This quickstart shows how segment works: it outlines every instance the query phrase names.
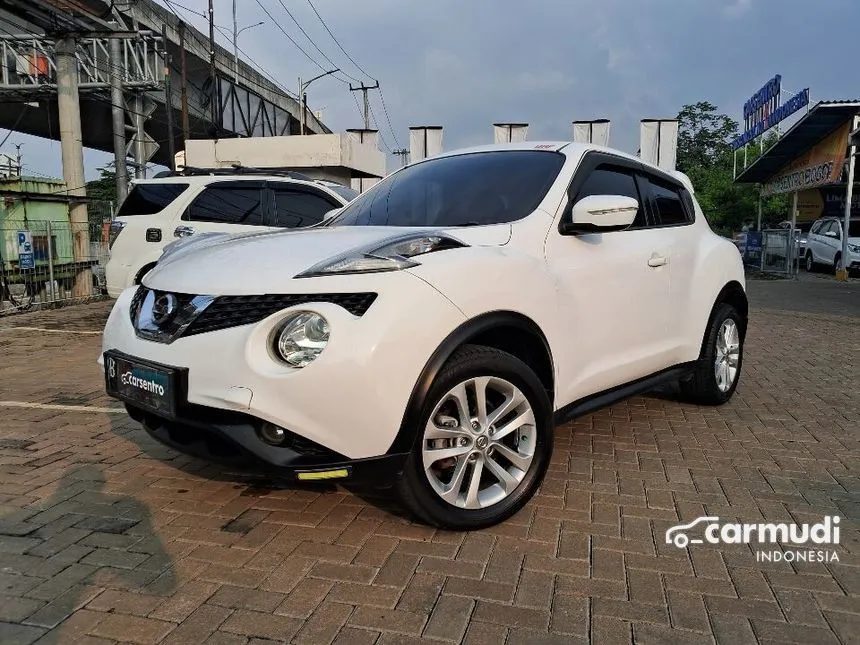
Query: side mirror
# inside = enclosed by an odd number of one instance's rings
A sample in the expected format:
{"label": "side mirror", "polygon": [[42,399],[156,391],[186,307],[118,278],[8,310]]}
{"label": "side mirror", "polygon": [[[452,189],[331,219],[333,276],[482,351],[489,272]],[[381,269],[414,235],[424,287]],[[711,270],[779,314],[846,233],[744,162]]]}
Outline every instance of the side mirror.
{"label": "side mirror", "polygon": [[328,221],[335,217],[342,211],[343,207],[333,209],[325,213],[321,221],[308,227],[308,228],[319,227],[323,227],[327,225]]}
{"label": "side mirror", "polygon": [[562,223],[561,234],[570,235],[616,231],[628,228],[634,221],[639,209],[638,200],[630,197],[618,195],[593,195],[580,200],[573,206],[571,221]]}

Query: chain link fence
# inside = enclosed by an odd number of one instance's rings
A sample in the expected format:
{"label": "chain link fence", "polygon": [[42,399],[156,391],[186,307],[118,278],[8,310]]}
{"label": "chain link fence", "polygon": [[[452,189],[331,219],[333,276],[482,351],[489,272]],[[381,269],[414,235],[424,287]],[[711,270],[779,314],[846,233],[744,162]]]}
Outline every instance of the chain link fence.
{"label": "chain link fence", "polygon": [[88,224],[73,224],[68,221],[0,219],[0,315],[84,301],[103,296],[106,292],[105,277],[105,266],[109,258],[108,233],[113,210],[111,202],[89,202],[88,207]]}

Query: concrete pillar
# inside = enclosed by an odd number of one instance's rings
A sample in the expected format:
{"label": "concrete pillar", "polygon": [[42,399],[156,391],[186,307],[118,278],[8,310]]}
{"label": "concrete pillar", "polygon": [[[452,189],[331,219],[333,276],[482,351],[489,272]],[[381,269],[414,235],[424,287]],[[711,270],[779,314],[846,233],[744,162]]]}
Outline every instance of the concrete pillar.
{"label": "concrete pillar", "polygon": [[414,126],[409,128],[410,134],[410,164],[439,154],[443,151],[443,130],[442,126]]}
{"label": "concrete pillar", "polygon": [[[64,38],[56,42],[56,68],[59,122],[63,176],[67,189],[67,193],[72,197],[86,197],[78,81],[78,69],[76,55],[76,42],[74,38]],[[69,212],[72,232],[73,258],[80,268],[90,258],[89,227],[87,207],[85,202],[72,201]],[[92,295],[93,282],[91,269],[87,268],[77,272],[72,292],[73,297],[88,297]]]}
{"label": "concrete pillar", "polygon": [[125,68],[122,59],[122,42],[114,37],[110,42],[110,54],[111,68],[110,73],[114,154],[117,190],[117,200],[120,204],[126,197],[128,190],[128,183],[126,159],[127,155],[126,146],[125,115],[124,98],[122,86],[121,70]]}
{"label": "concrete pillar", "polygon": [[607,118],[587,121],[573,121],[573,142],[589,143],[602,146],[609,146],[610,122]]}
{"label": "concrete pillar", "polygon": [[363,145],[369,145],[378,150],[378,130],[374,129],[346,129],[347,140]]}
{"label": "concrete pillar", "polygon": [[493,123],[494,131],[494,141],[496,144],[503,143],[515,143],[525,141],[527,137],[528,123]]}
{"label": "concrete pillar", "polygon": [[640,126],[640,158],[644,161],[656,165],[664,170],[671,171],[676,170],[676,160],[679,124],[677,120],[671,119],[642,119]]}

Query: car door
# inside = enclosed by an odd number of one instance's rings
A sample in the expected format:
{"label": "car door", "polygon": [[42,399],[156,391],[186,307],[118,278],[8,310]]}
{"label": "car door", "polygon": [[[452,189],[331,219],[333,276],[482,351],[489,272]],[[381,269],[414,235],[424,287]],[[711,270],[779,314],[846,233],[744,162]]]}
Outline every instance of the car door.
{"label": "car door", "polygon": [[272,194],[273,214],[273,221],[276,226],[286,228],[307,227],[318,223],[323,220],[324,215],[334,209],[340,208],[343,204],[325,192],[303,184],[271,181],[267,183]]}
{"label": "car door", "polygon": [[667,310],[667,340],[670,344],[668,364],[677,364],[687,359],[690,350],[687,332],[691,296],[695,287],[693,280],[696,273],[699,231],[692,225],[695,220],[695,209],[692,197],[684,186],[671,178],[643,170],[642,181],[647,188],[654,221],[653,225],[661,230],[671,259],[669,266],[669,297]]}
{"label": "car door", "polygon": [[647,200],[641,193],[637,172],[641,164],[602,153],[588,153],[569,186],[567,203],[561,217],[569,220],[573,204],[586,196],[606,194],[633,197],[639,201],[640,209],[632,226],[622,231],[563,235],[555,227],[550,231],[545,247],[547,266],[554,276],[558,293],[557,309],[562,329],[566,330],[566,340],[560,350],[565,355],[558,357],[558,400],[568,402],[641,378],[665,367],[667,348],[666,330],[669,293],[669,245],[665,230],[653,227]]}
{"label": "car door", "polygon": [[824,255],[823,259],[826,264],[834,264],[836,254],[841,251],[841,246],[842,230],[837,220],[830,220],[822,230],[823,234],[822,238]]}
{"label": "car door", "polygon": [[807,237],[807,251],[811,253],[815,262],[821,262],[822,252],[820,247],[821,243],[821,229],[827,222],[823,220],[817,220],[812,226]]}
{"label": "car door", "polygon": [[212,183],[194,198],[182,215],[183,225],[193,230],[187,232],[215,232],[238,233],[254,231],[273,224],[267,214],[265,181],[246,181],[226,181]]}

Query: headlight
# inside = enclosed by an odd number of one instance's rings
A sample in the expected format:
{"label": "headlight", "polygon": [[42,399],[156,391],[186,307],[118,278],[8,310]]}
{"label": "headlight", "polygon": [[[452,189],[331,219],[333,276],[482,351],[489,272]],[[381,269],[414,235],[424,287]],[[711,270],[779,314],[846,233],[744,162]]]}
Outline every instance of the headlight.
{"label": "headlight", "polygon": [[860,245],[850,244],[848,244],[848,248],[850,252],[860,254]]}
{"label": "headlight", "polygon": [[298,278],[342,274],[382,272],[406,269],[420,264],[413,257],[436,251],[467,246],[458,240],[443,235],[413,234],[407,237],[402,237],[379,246],[374,245],[353,250],[321,262],[294,277]]}
{"label": "headlight", "polygon": [[320,355],[327,345],[329,340],[329,326],[327,320],[321,315],[314,312],[303,311],[290,314],[276,330],[274,336],[274,349],[277,356],[292,367],[299,368],[305,367],[316,359]]}

